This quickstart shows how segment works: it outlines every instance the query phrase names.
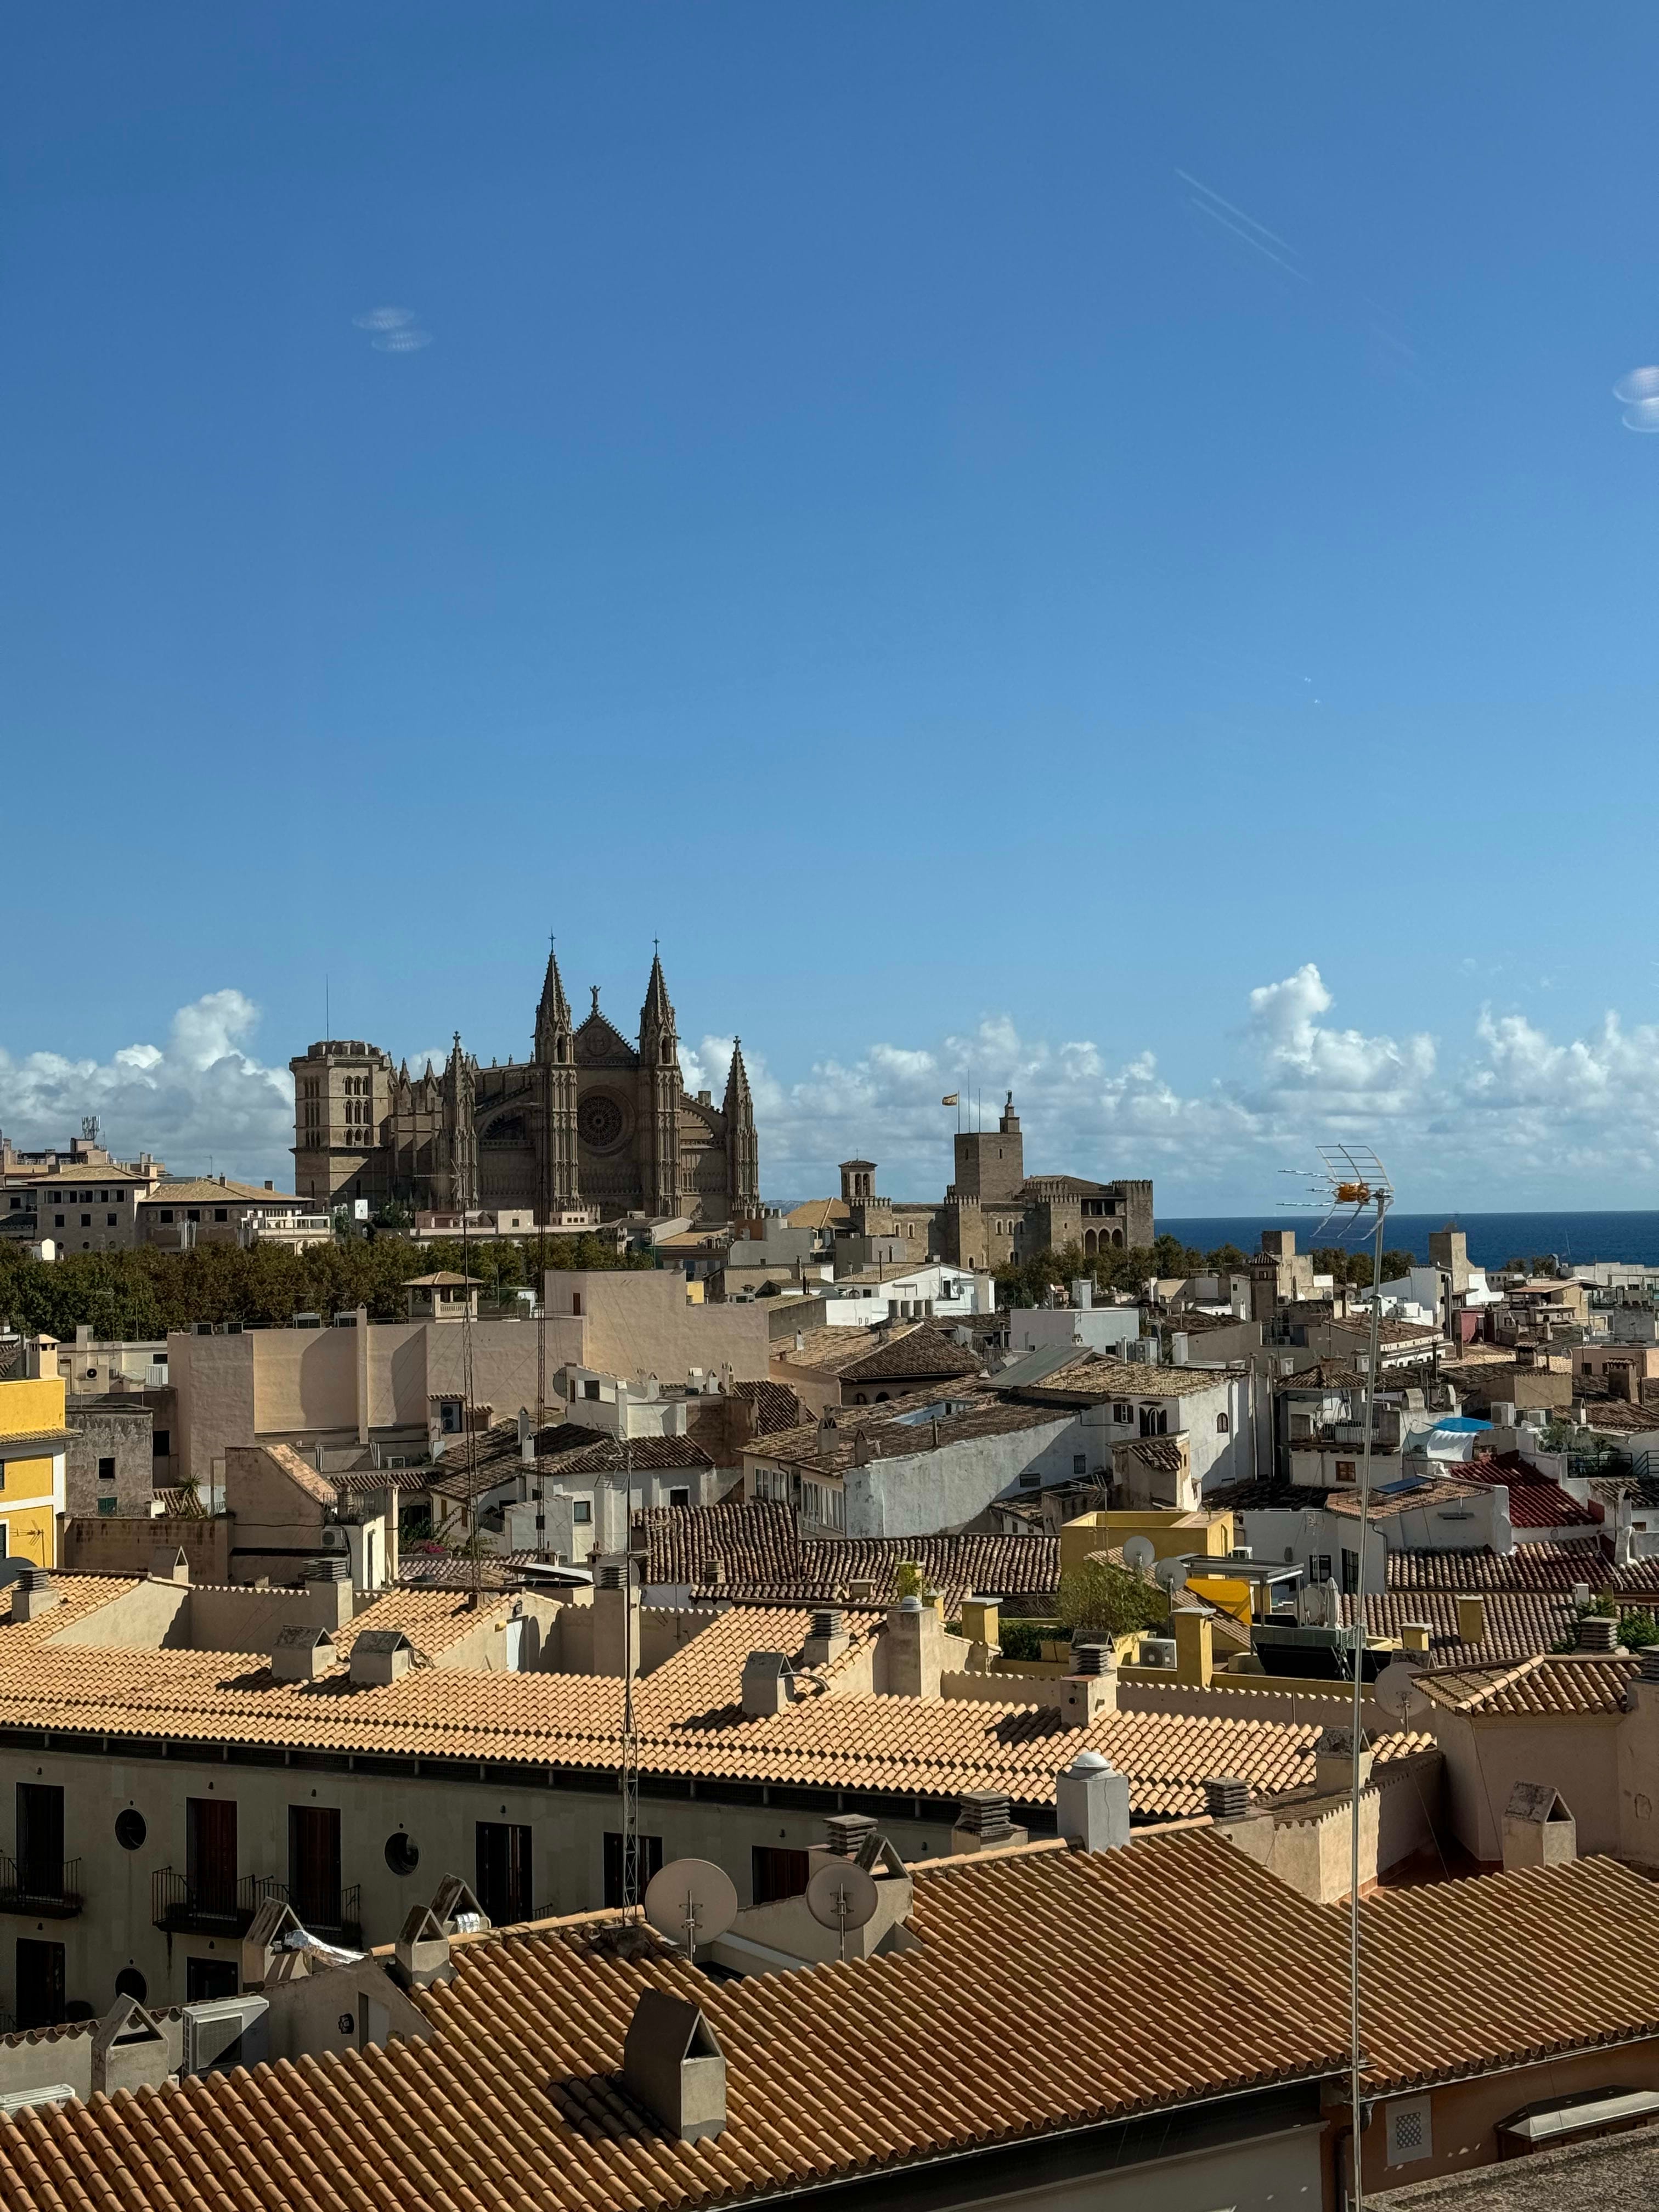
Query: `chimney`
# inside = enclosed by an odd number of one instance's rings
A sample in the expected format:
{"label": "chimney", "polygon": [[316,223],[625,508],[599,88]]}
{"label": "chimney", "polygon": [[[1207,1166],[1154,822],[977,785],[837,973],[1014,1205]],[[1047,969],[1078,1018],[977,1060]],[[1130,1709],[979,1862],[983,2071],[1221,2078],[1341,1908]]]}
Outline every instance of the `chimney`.
{"label": "chimney", "polygon": [[1176,1674],[1177,1681],[1186,1686],[1209,1688],[1213,1674],[1212,1624],[1208,1612],[1188,1607],[1178,1608],[1170,1615],[1176,1648]]}
{"label": "chimney", "polygon": [[178,1547],[164,1547],[154,1553],[149,1577],[153,1580],[187,1584],[190,1579],[188,1562],[185,1552]]}
{"label": "chimney", "polygon": [[866,1844],[871,1846],[869,1855],[872,1863],[877,1854],[874,1839],[878,1839],[878,1822],[872,1816],[857,1814],[845,1814],[828,1817],[825,1821],[826,1849],[836,1857],[858,1860],[865,1856]]}
{"label": "chimney", "polygon": [[1401,1630],[1401,1644],[1404,1650],[1426,1656],[1431,1651],[1431,1624],[1421,1621],[1402,1623]]}
{"label": "chimney", "polygon": [[962,1636],[971,1643],[983,1644],[988,1650],[1000,1646],[1000,1612],[997,1600],[969,1597],[963,1600],[960,1615]]}
{"label": "chimney", "polygon": [[282,1629],[276,1641],[270,1662],[274,1680],[294,1683],[313,1680],[329,1670],[336,1656],[331,1637],[322,1627],[295,1625]]}
{"label": "chimney", "polygon": [[[1339,1795],[1350,1793],[1353,1780],[1353,1736],[1352,1728],[1330,1726],[1323,1730],[1315,1744],[1315,1788],[1320,1795]],[[1362,1750],[1360,1757],[1360,1783],[1362,1790],[1369,1781],[1375,1755],[1369,1748]]]}
{"label": "chimney", "polygon": [[1460,1594],[1456,1599],[1458,1639],[1462,1644],[1478,1646],[1486,1643],[1486,1626],[1485,1600],[1481,1595]]}
{"label": "chimney", "polygon": [[11,1620],[15,1624],[28,1622],[59,1603],[62,1596],[53,1584],[51,1574],[46,1568],[31,1566],[24,1569],[20,1577],[13,1585],[11,1601]]}
{"label": "chimney", "polygon": [[1128,1778],[1113,1769],[1105,1755],[1089,1748],[1079,1751],[1069,1767],[1058,1776],[1054,1790],[1058,1832],[1072,1848],[1093,1851],[1121,1848],[1129,1843],[1131,1818]]}
{"label": "chimney", "polygon": [[1553,1786],[1522,1781],[1516,1784],[1506,1805],[1503,1820],[1502,1858],[1505,1872],[1521,1868],[1549,1867],[1571,1863],[1577,1857],[1576,1820]]}
{"label": "chimney", "polygon": [[354,1641],[350,1653],[349,1674],[353,1686],[386,1686],[407,1672],[414,1661],[413,1647],[406,1633],[396,1628],[362,1631]]}
{"label": "chimney", "polygon": [[1578,1623],[1577,1648],[1583,1652],[1614,1655],[1623,1648],[1620,1641],[1620,1621],[1613,1616],[1589,1614]]}
{"label": "chimney", "polygon": [[638,1679],[641,1670],[640,1591],[626,1561],[614,1559],[598,1566],[598,1579],[593,1593],[593,1672],[611,1677]]}
{"label": "chimney", "polygon": [[848,1648],[849,1639],[845,1628],[844,1614],[839,1607],[823,1607],[813,1609],[811,1630],[803,1647],[803,1663],[809,1667],[823,1666],[838,1657]]}
{"label": "chimney", "polygon": [[266,1178],[264,1182],[264,1188],[268,1191],[274,1191],[274,1180]]}
{"label": "chimney", "polygon": [[1015,1826],[1010,1817],[1010,1800],[1005,1793],[988,1789],[963,1793],[950,1844],[953,1854],[970,1853],[1027,1841],[1027,1830]]}
{"label": "chimney", "polygon": [[757,1717],[775,1714],[786,1710],[793,1701],[792,1668],[786,1655],[774,1651],[753,1651],[745,1661],[742,1674],[741,1701],[745,1717]]}
{"label": "chimney", "polygon": [[313,1626],[330,1631],[349,1626],[354,1616],[354,1601],[349,1553],[340,1553],[307,1560],[305,1569],[305,1587]]}
{"label": "chimney", "polygon": [[391,1971],[394,1978],[408,1989],[423,1988],[452,1978],[455,1970],[451,1958],[449,1937],[429,1905],[416,1905],[411,1908],[394,1943]]}
{"label": "chimney", "polygon": [[1071,1674],[1075,1676],[1101,1676],[1112,1670],[1115,1664],[1112,1644],[1101,1640],[1097,1634],[1088,1632],[1076,1632],[1072,1640],[1071,1655]]}
{"label": "chimney", "polygon": [[1212,1821],[1218,1823],[1235,1821],[1247,1818],[1250,1811],[1252,1794],[1249,1781],[1237,1777],[1219,1775],[1205,1778],[1203,1784],[1206,1811]]}
{"label": "chimney", "polygon": [[942,1627],[937,1610],[915,1595],[907,1595],[888,1611],[878,1662],[884,1662],[885,1693],[935,1699],[939,1696],[942,1668]]}
{"label": "chimney", "polygon": [[528,1409],[520,1407],[518,1416],[518,1442],[521,1462],[526,1464],[532,1464],[536,1456],[534,1425]]}
{"label": "chimney", "polygon": [[817,1454],[820,1460],[825,1460],[833,1455],[838,1440],[839,1425],[833,1409],[826,1407],[822,1414],[818,1424],[816,1443]]}
{"label": "chimney", "polygon": [[119,2089],[135,2093],[143,2087],[161,2087],[173,2069],[169,2042],[152,2015],[134,1998],[119,1996],[96,2030],[91,2052],[91,2092],[112,2096]]}
{"label": "chimney", "polygon": [[653,1984],[641,1990],[625,2038],[622,2075],[623,2089],[683,2142],[719,2136],[726,2121],[726,2062],[714,2032],[699,2006]]}

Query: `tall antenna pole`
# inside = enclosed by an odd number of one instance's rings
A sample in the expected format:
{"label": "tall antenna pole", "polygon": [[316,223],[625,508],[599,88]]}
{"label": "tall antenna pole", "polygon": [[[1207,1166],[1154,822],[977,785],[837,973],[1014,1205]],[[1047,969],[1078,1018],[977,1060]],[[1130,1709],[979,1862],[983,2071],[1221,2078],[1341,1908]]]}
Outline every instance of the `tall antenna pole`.
{"label": "tall antenna pole", "polygon": [[639,1905],[643,1887],[639,1879],[638,1784],[634,1687],[633,1610],[634,1565],[631,1531],[632,1498],[631,1442],[624,1433],[623,1451],[624,1499],[623,1583],[624,1601],[624,1686],[622,1753],[619,1779],[622,1801],[622,1906],[625,1917],[631,1918]]}
{"label": "tall antenna pole", "polygon": [[1381,1179],[1370,1191],[1376,1212],[1371,1309],[1364,1401],[1363,1445],[1359,1483],[1359,1547],[1353,1623],[1352,1735],[1352,1761],[1350,1821],[1350,2013],[1352,2168],[1352,2212],[1363,2212],[1361,2077],[1364,2063],[1361,2028],[1360,1809],[1362,1783],[1364,1660],[1366,1647],[1365,1581],[1375,1413],[1380,1355],[1381,1292],[1385,1220],[1392,1193]]}

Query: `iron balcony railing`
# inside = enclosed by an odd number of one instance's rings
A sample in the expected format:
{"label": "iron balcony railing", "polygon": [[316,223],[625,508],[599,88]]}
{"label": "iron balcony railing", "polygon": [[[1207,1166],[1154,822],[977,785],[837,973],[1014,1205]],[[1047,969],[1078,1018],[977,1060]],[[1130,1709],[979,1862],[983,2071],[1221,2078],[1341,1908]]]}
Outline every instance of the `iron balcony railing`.
{"label": "iron balcony railing", "polygon": [[323,1940],[349,1948],[362,1948],[361,1886],[354,1884],[328,1896],[300,1897],[277,1885],[275,1892],[286,1897],[306,1930]]}
{"label": "iron balcony railing", "polygon": [[77,1916],[82,1909],[79,1858],[46,1864],[33,1860],[21,1866],[14,1858],[0,1853],[0,1911],[60,1918]]}
{"label": "iron balcony railing", "polygon": [[170,1868],[157,1870],[152,1876],[152,1922],[167,1933],[244,1934],[260,1905],[271,1897],[287,1898],[286,1886],[274,1878],[254,1876],[192,1882]]}

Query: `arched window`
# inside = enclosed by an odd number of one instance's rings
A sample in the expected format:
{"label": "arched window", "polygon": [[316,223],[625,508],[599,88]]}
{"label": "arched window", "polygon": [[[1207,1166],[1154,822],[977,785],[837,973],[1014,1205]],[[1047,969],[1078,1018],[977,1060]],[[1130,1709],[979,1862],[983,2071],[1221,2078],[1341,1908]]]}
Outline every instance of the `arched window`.
{"label": "arched window", "polygon": [[1217,1433],[1224,1434],[1230,1432],[1230,1417],[1224,1411],[1217,1414],[1215,1425]]}

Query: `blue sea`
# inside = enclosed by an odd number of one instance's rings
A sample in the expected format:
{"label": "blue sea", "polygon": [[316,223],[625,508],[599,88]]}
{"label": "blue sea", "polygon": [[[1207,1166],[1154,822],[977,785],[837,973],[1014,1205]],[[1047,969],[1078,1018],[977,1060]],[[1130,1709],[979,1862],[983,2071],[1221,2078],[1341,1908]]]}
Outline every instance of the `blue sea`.
{"label": "blue sea", "polygon": [[[1511,1258],[1553,1255],[1565,1267],[1605,1260],[1659,1266],[1659,1212],[1538,1212],[1389,1215],[1385,1240],[1389,1250],[1411,1249],[1419,1262],[1427,1263],[1429,1233],[1451,1224],[1467,1232],[1470,1261],[1480,1266],[1499,1267]],[[1341,1242],[1355,1249],[1369,1241],[1366,1226],[1350,1227],[1340,1239],[1337,1231],[1350,1217],[1346,1212],[1315,1236],[1322,1217],[1315,1212],[1286,1208],[1275,1212],[1239,1217],[1158,1218],[1155,1228],[1206,1253],[1228,1243],[1248,1253],[1257,1249],[1262,1230],[1295,1229],[1299,1250]]]}

